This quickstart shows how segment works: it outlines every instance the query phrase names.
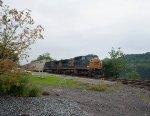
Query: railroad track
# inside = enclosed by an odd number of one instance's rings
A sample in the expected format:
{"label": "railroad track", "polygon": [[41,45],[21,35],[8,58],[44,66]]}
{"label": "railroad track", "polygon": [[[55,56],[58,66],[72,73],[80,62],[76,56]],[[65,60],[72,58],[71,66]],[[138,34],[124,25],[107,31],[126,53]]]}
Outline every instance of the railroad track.
{"label": "railroad track", "polygon": [[[135,87],[144,88],[150,91],[150,80],[133,80],[119,79],[118,80],[111,78],[102,78],[101,79],[109,81],[115,81],[123,83],[121,84],[129,85]],[[79,75],[81,76],[78,75],[78,77],[87,78],[88,78],[92,79],[90,78],[95,79],[100,79],[100,78],[94,77],[89,77],[83,76]]]}
{"label": "railroad track", "polygon": [[145,88],[149,90],[150,90],[150,80],[120,80],[121,83],[124,84],[137,87],[141,88]]}
{"label": "railroad track", "polygon": [[[111,79],[101,78],[102,80],[103,79],[109,81],[114,81],[121,82],[123,84],[135,87],[142,88],[146,89],[150,91],[150,80],[133,80],[121,79],[115,80],[117,79]],[[96,77],[88,77],[88,78],[97,79],[101,79]],[[79,77],[86,78],[87,78],[87,77],[83,76],[79,76]]]}
{"label": "railroad track", "polygon": [[107,79],[110,81],[117,81],[123,83],[121,84],[129,85],[135,87],[144,88],[148,90],[150,90],[150,80],[131,80],[121,79],[117,80],[111,79]]}

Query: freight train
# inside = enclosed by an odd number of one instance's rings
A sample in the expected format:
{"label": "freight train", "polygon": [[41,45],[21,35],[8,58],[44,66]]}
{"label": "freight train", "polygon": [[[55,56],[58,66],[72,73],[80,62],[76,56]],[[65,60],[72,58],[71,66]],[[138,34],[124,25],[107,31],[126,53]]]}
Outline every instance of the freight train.
{"label": "freight train", "polygon": [[92,55],[80,56],[69,59],[62,60],[56,61],[54,61],[46,62],[44,68],[44,72],[54,73],[59,74],[71,75],[82,76],[97,77],[97,78],[102,76],[103,75],[102,68],[102,62],[98,57],[97,55],[94,55],[90,54]]}
{"label": "freight train", "polygon": [[47,61],[45,60],[32,62],[23,66],[24,69],[26,70],[42,72],[54,73],[58,74],[71,75],[81,76],[92,77],[98,77],[96,78],[103,76],[102,66],[102,62],[98,57],[97,55],[94,55],[90,54],[92,55],[80,56],[69,59],[62,60],[56,61],[57,60],[51,61]]}

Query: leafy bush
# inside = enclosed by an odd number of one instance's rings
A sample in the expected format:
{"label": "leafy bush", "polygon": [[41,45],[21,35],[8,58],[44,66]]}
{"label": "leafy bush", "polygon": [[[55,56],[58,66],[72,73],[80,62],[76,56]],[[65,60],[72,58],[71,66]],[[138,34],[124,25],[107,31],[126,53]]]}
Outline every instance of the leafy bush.
{"label": "leafy bush", "polygon": [[24,96],[33,97],[40,96],[41,92],[40,89],[35,86],[31,86],[29,83],[29,80],[30,74],[28,74],[24,72],[20,72],[20,70],[18,71],[19,70],[15,71],[14,71],[8,74],[9,73],[6,73],[2,75],[0,75],[0,89],[1,93],[5,95],[17,96],[21,97],[19,96]]}
{"label": "leafy bush", "polygon": [[29,75],[28,74],[17,71],[13,71],[15,72],[7,73],[0,75],[0,89],[3,94],[6,94],[16,96],[24,96],[24,92],[26,88],[26,87],[28,84]]}

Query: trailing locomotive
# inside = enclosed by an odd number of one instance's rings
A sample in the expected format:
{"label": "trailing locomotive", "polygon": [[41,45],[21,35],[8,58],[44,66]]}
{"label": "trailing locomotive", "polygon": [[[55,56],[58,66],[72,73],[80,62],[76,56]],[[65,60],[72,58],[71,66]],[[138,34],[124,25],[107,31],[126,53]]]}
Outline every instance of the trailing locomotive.
{"label": "trailing locomotive", "polygon": [[85,76],[94,77],[98,77],[102,76],[103,72],[102,74],[102,61],[100,60],[99,59],[97,55],[88,55],[84,56],[80,56],[69,59],[61,60],[57,61],[53,61],[47,62],[45,63],[44,70],[45,72],[61,74],[70,75]]}

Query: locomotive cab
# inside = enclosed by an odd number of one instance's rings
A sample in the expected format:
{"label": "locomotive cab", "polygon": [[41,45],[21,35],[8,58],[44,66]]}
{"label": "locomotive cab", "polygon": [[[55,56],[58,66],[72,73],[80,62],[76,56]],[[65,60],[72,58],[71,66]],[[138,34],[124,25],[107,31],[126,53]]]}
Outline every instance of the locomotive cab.
{"label": "locomotive cab", "polygon": [[95,59],[91,59],[88,67],[90,69],[102,69],[102,62],[97,58],[93,58]]}

